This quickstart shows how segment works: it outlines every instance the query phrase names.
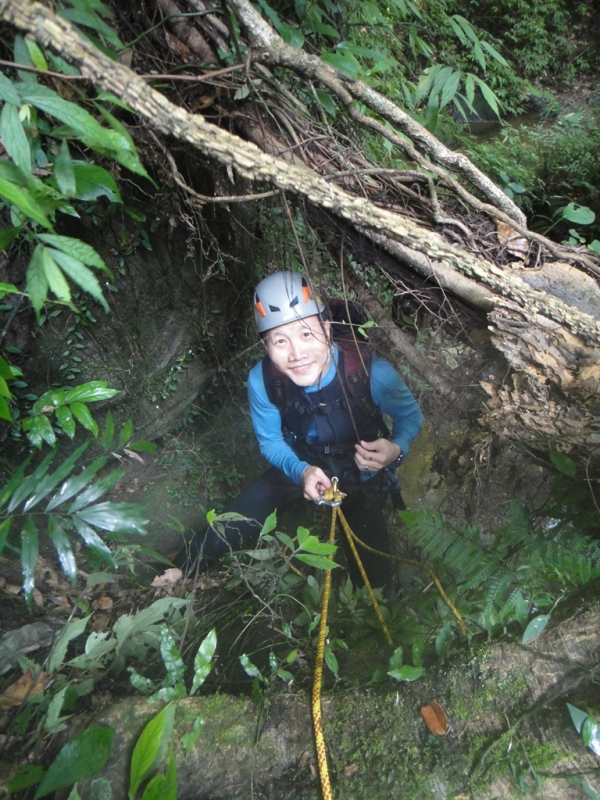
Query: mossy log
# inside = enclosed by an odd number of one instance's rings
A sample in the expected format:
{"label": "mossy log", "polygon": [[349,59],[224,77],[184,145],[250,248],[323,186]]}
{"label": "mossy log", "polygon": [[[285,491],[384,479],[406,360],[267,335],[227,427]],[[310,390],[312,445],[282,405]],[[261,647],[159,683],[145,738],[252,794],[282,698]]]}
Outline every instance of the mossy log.
{"label": "mossy log", "polygon": [[[520,775],[535,788],[538,781],[543,785],[537,796],[553,800],[577,800],[586,796],[576,781],[586,774],[591,783],[599,761],[584,745],[572,725],[566,704],[593,706],[592,687],[600,644],[600,604],[585,604],[527,647],[518,643],[474,645],[456,641],[452,661],[430,670],[420,681],[375,688],[355,687],[323,693],[323,712],[331,775],[337,799],[370,800],[447,798],[485,800],[520,796],[512,774]],[[308,697],[303,693],[284,695],[267,692],[260,700],[222,695],[186,699],[177,702],[176,727],[171,740],[178,761],[178,800],[231,800],[236,797],[319,800],[320,794]],[[112,798],[127,795],[131,754],[144,725],[162,706],[131,698],[98,712],[94,721],[112,727],[117,732],[111,758],[100,778],[111,785]],[[446,735],[435,735],[426,728],[419,709],[434,700],[444,709],[449,723]],[[199,717],[203,721],[200,736],[186,756],[180,740]],[[79,786],[82,798],[91,798],[90,781]],[[78,719],[70,734],[82,729],[90,720]]]}

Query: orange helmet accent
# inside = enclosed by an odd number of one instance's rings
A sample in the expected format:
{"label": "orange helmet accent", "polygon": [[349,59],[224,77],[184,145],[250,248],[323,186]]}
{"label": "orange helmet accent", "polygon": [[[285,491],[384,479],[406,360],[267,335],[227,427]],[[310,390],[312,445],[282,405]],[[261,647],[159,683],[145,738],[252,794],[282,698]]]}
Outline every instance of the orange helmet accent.
{"label": "orange helmet accent", "polygon": [[259,300],[255,305],[256,308],[259,313],[263,318],[267,317],[267,314],[263,307],[262,303]]}
{"label": "orange helmet accent", "polygon": [[305,303],[309,302],[311,295],[311,291],[309,286],[304,286],[302,287],[303,295],[303,299],[304,303]]}

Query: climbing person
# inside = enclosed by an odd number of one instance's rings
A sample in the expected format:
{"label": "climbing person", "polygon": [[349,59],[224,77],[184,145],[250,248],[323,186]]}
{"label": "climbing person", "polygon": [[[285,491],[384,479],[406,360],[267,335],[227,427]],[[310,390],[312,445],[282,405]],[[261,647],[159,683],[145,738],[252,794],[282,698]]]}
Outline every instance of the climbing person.
{"label": "climbing person", "polygon": [[[269,275],[258,284],[253,295],[256,326],[267,353],[249,372],[248,383],[250,414],[261,453],[271,466],[224,509],[242,516],[196,533],[188,549],[176,559],[183,567],[208,567],[224,555],[251,546],[269,513],[284,511],[303,499],[317,503],[335,475],[344,494],[343,511],[352,531],[362,542],[384,553],[391,553],[391,543],[383,508],[387,491],[398,487],[394,474],[423,423],[422,413],[411,392],[391,365],[357,344],[354,337],[332,337],[332,323],[305,276],[297,272],[285,271]],[[375,587],[392,588],[394,575],[393,562],[358,546],[358,551],[370,583]],[[346,551],[348,572],[355,586],[363,583],[353,555]],[[391,420],[391,432],[385,427],[384,414]]]}

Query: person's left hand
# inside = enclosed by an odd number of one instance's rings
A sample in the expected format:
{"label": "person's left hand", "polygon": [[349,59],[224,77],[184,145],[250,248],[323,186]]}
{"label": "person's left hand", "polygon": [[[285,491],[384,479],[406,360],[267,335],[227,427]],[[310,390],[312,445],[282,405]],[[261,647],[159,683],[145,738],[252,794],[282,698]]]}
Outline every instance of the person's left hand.
{"label": "person's left hand", "polygon": [[364,471],[376,472],[384,468],[398,459],[402,453],[401,448],[396,444],[384,438],[381,438],[371,442],[360,441],[360,443],[355,445],[355,462],[359,468]]}

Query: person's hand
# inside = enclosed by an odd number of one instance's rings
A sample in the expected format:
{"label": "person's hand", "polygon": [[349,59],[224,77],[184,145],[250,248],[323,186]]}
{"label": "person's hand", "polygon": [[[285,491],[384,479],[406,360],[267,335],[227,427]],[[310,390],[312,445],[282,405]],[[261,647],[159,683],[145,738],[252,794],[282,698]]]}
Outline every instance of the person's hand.
{"label": "person's hand", "polygon": [[362,441],[354,446],[356,451],[354,460],[360,470],[365,471],[376,472],[384,468],[398,459],[402,453],[401,448],[396,444],[384,438],[381,438],[371,442]]}
{"label": "person's hand", "polygon": [[320,499],[320,493],[331,486],[331,481],[323,471],[318,467],[312,466],[307,466],[302,473],[302,480],[304,493],[304,497],[309,500],[316,502]]}

